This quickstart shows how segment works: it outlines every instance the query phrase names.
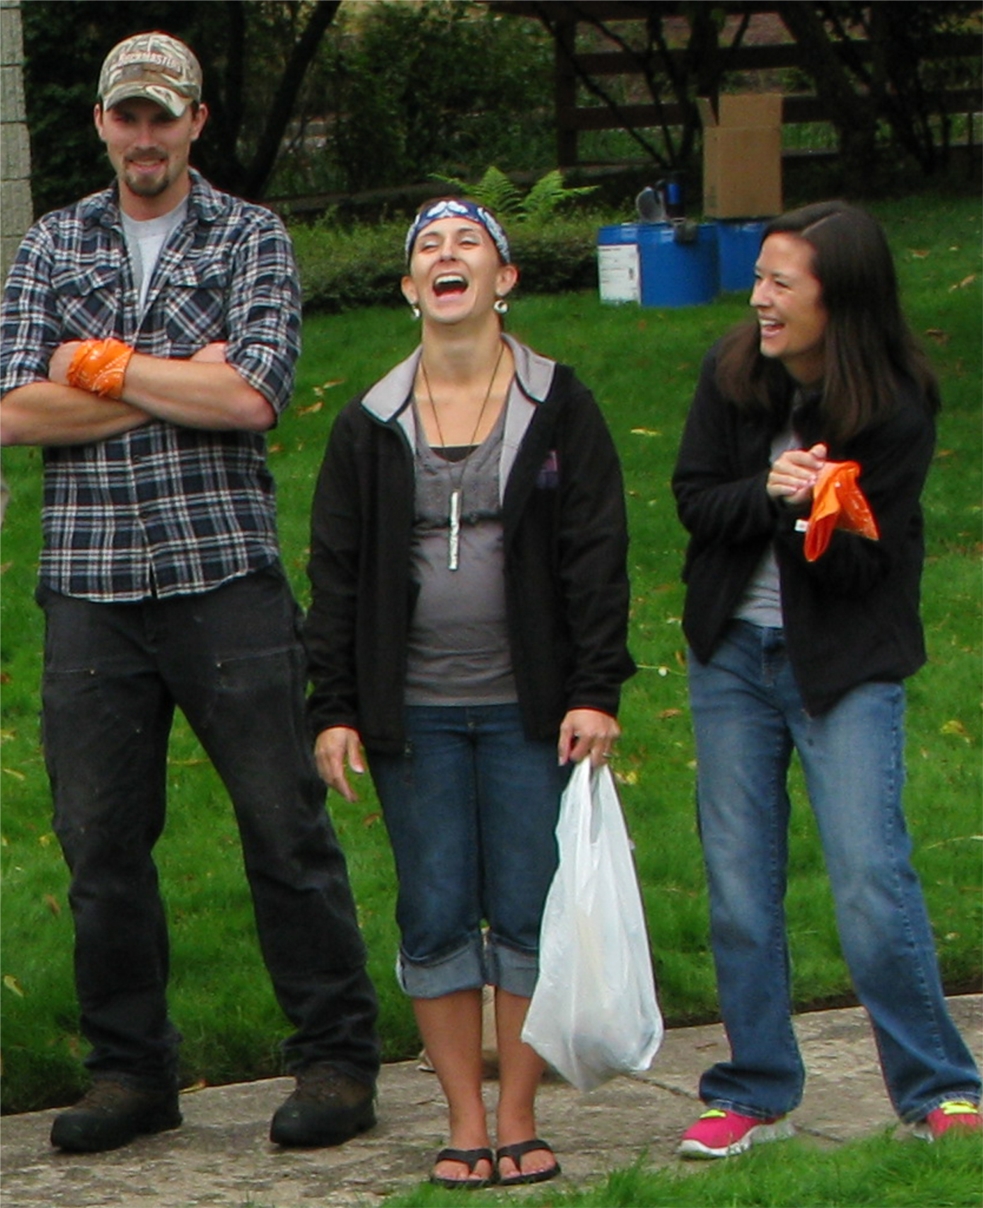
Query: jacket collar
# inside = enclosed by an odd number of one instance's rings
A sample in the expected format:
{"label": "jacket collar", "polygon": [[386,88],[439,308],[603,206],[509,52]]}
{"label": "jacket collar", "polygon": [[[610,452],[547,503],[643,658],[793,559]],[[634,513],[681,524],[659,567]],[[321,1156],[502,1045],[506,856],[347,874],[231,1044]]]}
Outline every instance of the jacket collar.
{"label": "jacket collar", "polygon": [[[412,396],[413,387],[422,350],[420,345],[408,358],[396,366],[365,393],[361,406],[382,423],[387,423],[399,418],[407,408]],[[522,394],[533,403],[542,403],[548,395],[556,368],[555,362],[539,354],[507,335],[502,336],[512,352],[515,366],[515,380]]]}

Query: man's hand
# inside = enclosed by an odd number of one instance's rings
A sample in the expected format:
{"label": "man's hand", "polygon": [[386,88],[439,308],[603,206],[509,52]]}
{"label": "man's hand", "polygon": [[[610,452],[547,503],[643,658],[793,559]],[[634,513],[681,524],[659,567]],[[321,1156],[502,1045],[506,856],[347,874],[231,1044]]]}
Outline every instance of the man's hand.
{"label": "man's hand", "polygon": [[190,360],[194,361],[210,363],[224,363],[226,359],[226,353],[227,343],[224,341],[207,344],[191,356]]}
{"label": "man's hand", "polygon": [[49,380],[62,385],[68,385],[68,369],[82,341],[69,341],[58,346],[54,351],[49,362],[48,373]]}

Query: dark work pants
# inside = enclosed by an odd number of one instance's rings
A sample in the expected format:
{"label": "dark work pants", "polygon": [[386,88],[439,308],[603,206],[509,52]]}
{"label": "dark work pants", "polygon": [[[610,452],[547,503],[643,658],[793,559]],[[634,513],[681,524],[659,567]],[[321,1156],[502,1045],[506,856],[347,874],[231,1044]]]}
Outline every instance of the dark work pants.
{"label": "dark work pants", "polygon": [[96,603],[39,590],[47,621],[43,691],[43,741],[54,801],[54,826],[71,873],[70,899],[76,931],[75,970],[83,1033],[93,1049],[86,1063],[95,1076],[120,1075],[137,1085],[161,1086],[176,1079],[178,1034],[168,1017],[166,998],[169,958],[167,931],[152,851],[165,823],[167,746],[175,705],[181,709],[221,777],[234,805],[262,951],[279,1003],[296,1031],[284,1044],[286,1068],[293,1072],[315,1061],[328,1061],[361,1081],[373,1082],[379,1066],[375,992],[369,979],[345,862],[325,808],[323,787],[316,774],[304,714],[305,660],[298,634],[299,611],[280,568],[276,565],[203,594],[128,604]]}

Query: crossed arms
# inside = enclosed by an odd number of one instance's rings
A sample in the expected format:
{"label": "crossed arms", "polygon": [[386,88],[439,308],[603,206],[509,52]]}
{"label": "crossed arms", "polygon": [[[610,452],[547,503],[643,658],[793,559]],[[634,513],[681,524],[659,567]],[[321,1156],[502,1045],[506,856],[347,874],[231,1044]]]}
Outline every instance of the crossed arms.
{"label": "crossed arms", "polygon": [[187,360],[174,360],[135,353],[127,366],[121,399],[107,398],[67,385],[67,370],[79,343],[75,340],[58,346],[51,356],[48,380],[34,382],[9,391],[0,404],[0,445],[72,445],[98,441],[130,431],[154,419],[200,429],[265,431],[275,423],[275,410],[260,392],[249,385],[234,367],[225,362],[225,343],[209,343]]}

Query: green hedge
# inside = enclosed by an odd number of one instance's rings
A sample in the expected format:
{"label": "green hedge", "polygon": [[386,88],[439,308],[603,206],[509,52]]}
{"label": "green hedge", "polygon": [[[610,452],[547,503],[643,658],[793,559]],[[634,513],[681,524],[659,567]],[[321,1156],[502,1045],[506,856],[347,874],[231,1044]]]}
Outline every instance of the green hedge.
{"label": "green hedge", "polygon": [[[403,247],[408,222],[402,219],[344,227],[325,220],[312,225],[290,224],[302,283],[305,313],[338,313],[373,305],[405,306],[398,284],[405,270]],[[508,231],[514,260],[520,269],[519,290],[531,294],[553,293],[591,288],[597,283],[596,244],[598,226],[617,220],[592,214],[580,213],[570,216],[555,216],[546,224],[518,223]]]}

